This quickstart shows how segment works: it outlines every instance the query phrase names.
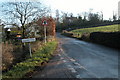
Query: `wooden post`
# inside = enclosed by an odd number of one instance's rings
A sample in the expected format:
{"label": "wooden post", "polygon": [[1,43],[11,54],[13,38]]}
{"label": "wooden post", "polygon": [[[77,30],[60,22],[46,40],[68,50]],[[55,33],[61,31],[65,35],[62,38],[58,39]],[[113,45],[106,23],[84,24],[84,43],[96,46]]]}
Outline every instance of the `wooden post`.
{"label": "wooden post", "polygon": [[31,43],[29,43],[29,47],[30,57],[32,57],[31,45]]}
{"label": "wooden post", "polygon": [[47,39],[46,35],[47,37],[46,33],[47,31],[46,30],[46,26],[44,26],[44,30],[45,42],[46,44]]}

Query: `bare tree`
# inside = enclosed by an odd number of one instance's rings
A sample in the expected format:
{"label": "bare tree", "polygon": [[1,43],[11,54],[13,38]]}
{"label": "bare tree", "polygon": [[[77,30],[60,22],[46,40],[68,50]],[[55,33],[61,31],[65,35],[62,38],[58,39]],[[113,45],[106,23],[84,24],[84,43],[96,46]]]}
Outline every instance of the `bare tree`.
{"label": "bare tree", "polygon": [[27,24],[29,22],[33,21],[33,19],[35,19],[39,17],[45,16],[45,13],[46,15],[49,11],[48,8],[47,8],[44,6],[39,2],[10,2],[6,3],[2,6],[4,7],[3,10],[4,13],[11,18],[13,19],[11,20],[16,20],[17,23],[18,21],[21,25],[22,29],[22,36],[24,39],[25,35],[25,27],[26,29],[25,24]]}
{"label": "bare tree", "polygon": [[103,22],[103,12],[101,10],[101,19]]}
{"label": "bare tree", "polygon": [[117,14],[114,13],[114,10],[113,13],[113,21],[116,21],[117,19]]}
{"label": "bare tree", "polygon": [[56,13],[56,19],[57,23],[59,23],[60,13],[59,15],[59,10],[57,8]]}
{"label": "bare tree", "polygon": [[86,21],[87,21],[88,12],[87,14],[87,12],[83,12],[82,14],[83,16],[83,20]]}
{"label": "bare tree", "polygon": [[69,17],[73,17],[73,13],[68,14],[71,16]]}

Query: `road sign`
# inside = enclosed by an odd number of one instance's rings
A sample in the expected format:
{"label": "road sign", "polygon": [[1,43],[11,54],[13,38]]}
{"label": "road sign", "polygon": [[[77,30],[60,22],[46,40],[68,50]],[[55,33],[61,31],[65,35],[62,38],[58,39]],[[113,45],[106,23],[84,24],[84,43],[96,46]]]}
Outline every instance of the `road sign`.
{"label": "road sign", "polygon": [[30,57],[32,57],[31,45],[30,42],[32,42],[36,41],[36,38],[29,38],[25,39],[22,39],[22,42],[25,43],[25,42],[29,42],[29,47]]}
{"label": "road sign", "polygon": [[7,31],[11,31],[9,28]]}
{"label": "road sign", "polygon": [[43,27],[44,26],[47,26],[48,24],[47,20],[45,18],[42,22]]}
{"label": "road sign", "polygon": [[23,44],[24,43],[27,42],[32,42],[36,41],[36,38],[29,38],[25,39],[22,39]]}
{"label": "road sign", "polygon": [[45,19],[42,20],[42,25],[44,26],[44,30],[45,42],[45,44],[47,40],[46,39],[47,34],[46,36],[47,33],[45,32],[47,32],[46,27],[48,24],[47,20]]}

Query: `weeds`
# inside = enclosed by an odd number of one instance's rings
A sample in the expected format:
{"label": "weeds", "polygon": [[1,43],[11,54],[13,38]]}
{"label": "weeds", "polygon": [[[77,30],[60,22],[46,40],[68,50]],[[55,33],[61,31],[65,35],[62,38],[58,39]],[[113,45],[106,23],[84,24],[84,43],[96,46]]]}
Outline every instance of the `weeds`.
{"label": "weeds", "polygon": [[51,56],[56,48],[57,44],[57,42],[55,41],[51,41],[53,42],[48,42],[48,43],[38,50],[33,54],[32,58],[29,58],[22,62],[16,64],[16,66],[15,64],[11,70],[4,74],[3,73],[3,78],[23,78],[25,75],[26,74],[29,72],[33,71],[37,65],[38,66],[42,65],[42,63],[48,61],[51,57]]}

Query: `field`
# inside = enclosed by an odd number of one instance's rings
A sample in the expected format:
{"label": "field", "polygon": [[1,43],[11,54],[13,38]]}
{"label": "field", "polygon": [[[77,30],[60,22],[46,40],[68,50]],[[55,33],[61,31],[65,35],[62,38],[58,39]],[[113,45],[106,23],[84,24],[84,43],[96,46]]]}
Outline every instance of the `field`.
{"label": "field", "polygon": [[106,26],[101,26],[97,27],[89,28],[78,29],[71,31],[74,35],[74,37],[81,37],[82,35],[88,33],[86,34],[93,32],[118,32],[120,27],[120,25],[110,25]]}

